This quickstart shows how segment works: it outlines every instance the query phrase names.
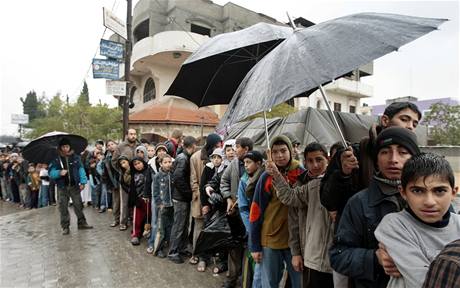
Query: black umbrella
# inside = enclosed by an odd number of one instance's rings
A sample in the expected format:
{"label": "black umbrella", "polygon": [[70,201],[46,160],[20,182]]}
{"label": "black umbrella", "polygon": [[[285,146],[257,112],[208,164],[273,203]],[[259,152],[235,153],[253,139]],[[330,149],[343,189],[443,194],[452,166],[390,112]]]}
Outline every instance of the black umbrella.
{"label": "black umbrella", "polygon": [[252,67],[263,57],[280,43],[287,37],[292,34],[292,28],[264,23],[258,23],[247,28],[234,32],[220,34],[210,39],[199,47],[183,64],[178,74],[165,95],[173,95],[182,97],[191,101],[200,107],[211,105],[224,104],[228,104],[241,81]]}
{"label": "black umbrella", "polygon": [[54,158],[58,156],[58,146],[60,141],[64,138],[68,139],[70,143],[71,148],[75,153],[79,154],[84,151],[88,144],[87,140],[83,137],[78,135],[70,134],[63,132],[54,131],[43,135],[35,139],[25,146],[22,153],[24,158],[30,162],[37,163],[47,163],[51,162]]}
{"label": "black umbrella", "polygon": [[342,141],[346,143],[337,122],[329,106],[329,102],[323,89],[322,85],[382,56],[396,50],[400,47],[434,30],[446,20],[378,13],[360,13],[339,18],[325,22],[303,29],[296,30],[293,34],[274,49],[257,64],[246,76],[237,90],[219,126],[226,126],[236,122],[256,113],[267,110],[294,97],[301,95],[307,96],[319,88],[332,115],[335,127],[342,136]]}

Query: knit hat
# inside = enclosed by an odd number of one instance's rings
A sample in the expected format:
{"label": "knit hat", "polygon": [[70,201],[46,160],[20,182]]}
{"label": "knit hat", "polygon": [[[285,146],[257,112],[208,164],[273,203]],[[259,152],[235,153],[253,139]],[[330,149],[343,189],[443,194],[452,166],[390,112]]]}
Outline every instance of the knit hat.
{"label": "knit hat", "polygon": [[251,151],[250,151],[244,155],[243,160],[247,158],[248,158],[255,162],[263,162],[263,155],[259,151],[253,150]]}
{"label": "knit hat", "polygon": [[381,149],[393,144],[397,144],[404,147],[413,155],[419,154],[420,150],[417,143],[417,136],[411,131],[405,128],[397,126],[392,126],[394,127],[389,127],[380,132],[376,140],[374,152],[374,159],[376,159],[378,154]]}
{"label": "knit hat", "polygon": [[285,132],[281,135],[284,135],[288,137],[292,144],[292,145],[301,144],[297,137],[293,134],[290,132]]}
{"label": "knit hat", "polygon": [[168,154],[168,151],[167,146],[163,143],[158,143],[155,147],[155,154],[157,154],[158,149],[164,149]]}
{"label": "knit hat", "polygon": [[223,157],[223,149],[221,148],[218,148],[214,149],[214,150],[210,156],[211,158],[213,155],[217,155],[221,157],[222,159]]}
{"label": "knit hat", "polygon": [[97,144],[104,145],[104,141],[100,139],[98,139],[95,143]]}
{"label": "knit hat", "polygon": [[66,145],[72,146],[71,145],[70,140],[67,138],[62,138],[59,142],[58,146],[60,147]]}

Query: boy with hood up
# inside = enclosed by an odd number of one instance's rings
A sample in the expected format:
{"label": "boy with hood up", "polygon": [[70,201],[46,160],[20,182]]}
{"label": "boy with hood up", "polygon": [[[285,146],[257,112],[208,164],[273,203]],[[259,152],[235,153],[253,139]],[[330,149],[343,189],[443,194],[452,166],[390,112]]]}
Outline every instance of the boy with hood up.
{"label": "boy with hood up", "polygon": [[[262,287],[278,287],[280,281],[282,277],[285,263],[293,287],[300,287],[300,273],[294,270],[291,262],[292,258],[288,243],[289,236],[288,227],[288,206],[283,205],[278,198],[273,186],[273,177],[264,172],[258,181],[251,206],[249,220],[250,235],[248,245],[255,262],[261,264],[262,278]],[[275,164],[282,175],[291,186],[295,184],[298,178],[304,171],[299,162],[292,157],[292,145],[290,139],[283,135],[274,138],[271,143],[271,156]]]}
{"label": "boy with hood up", "polygon": [[131,236],[131,245],[139,245],[140,243],[139,239],[141,236],[142,225],[145,218],[149,216],[149,206],[147,201],[145,201],[143,197],[144,193],[145,181],[148,173],[147,164],[144,159],[145,158],[135,157],[131,162],[131,188],[129,194],[129,206],[134,207],[133,218],[133,228]]}

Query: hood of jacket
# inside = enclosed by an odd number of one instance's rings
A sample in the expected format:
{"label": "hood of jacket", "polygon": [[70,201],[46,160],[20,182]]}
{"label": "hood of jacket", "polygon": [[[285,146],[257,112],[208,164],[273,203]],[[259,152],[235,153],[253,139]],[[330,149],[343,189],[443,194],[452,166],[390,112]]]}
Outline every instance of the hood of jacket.
{"label": "hood of jacket", "polygon": [[149,159],[148,158],[147,150],[145,146],[144,145],[140,145],[136,147],[135,152],[135,156],[137,156],[138,151],[142,151],[144,156],[144,162],[146,162],[147,163]]}

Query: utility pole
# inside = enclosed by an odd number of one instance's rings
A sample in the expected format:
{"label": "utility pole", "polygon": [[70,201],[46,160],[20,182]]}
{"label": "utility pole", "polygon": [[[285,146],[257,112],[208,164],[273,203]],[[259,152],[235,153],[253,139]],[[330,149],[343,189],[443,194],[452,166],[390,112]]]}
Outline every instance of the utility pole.
{"label": "utility pole", "polygon": [[127,18],[126,22],[127,34],[127,38],[125,46],[125,70],[124,77],[127,84],[126,91],[126,95],[123,102],[123,134],[121,139],[123,139],[127,133],[128,129],[129,108],[130,84],[130,62],[132,49],[131,34],[132,12],[132,0],[127,0]]}

